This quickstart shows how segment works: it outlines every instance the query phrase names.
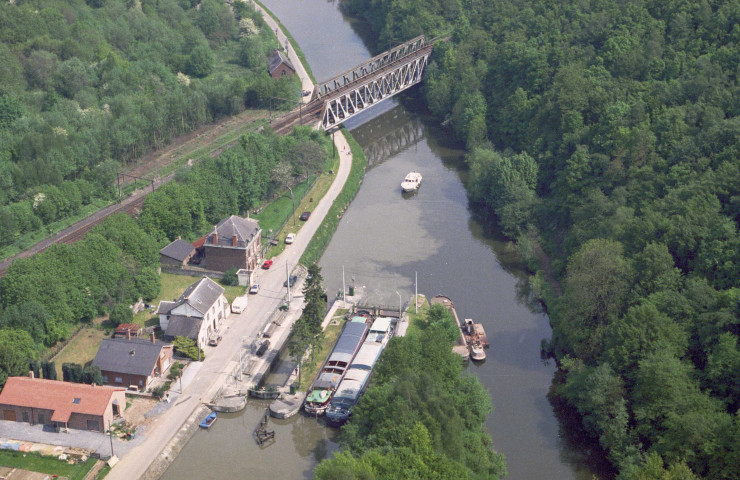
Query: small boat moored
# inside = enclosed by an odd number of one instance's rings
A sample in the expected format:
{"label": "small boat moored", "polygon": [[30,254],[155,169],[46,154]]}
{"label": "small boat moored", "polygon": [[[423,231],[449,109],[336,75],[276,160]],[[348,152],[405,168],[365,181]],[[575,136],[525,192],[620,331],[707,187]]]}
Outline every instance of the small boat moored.
{"label": "small boat moored", "polygon": [[209,429],[215,422],[217,418],[217,414],[215,411],[210,413],[207,417],[202,420],[199,425],[202,428]]}
{"label": "small boat moored", "polygon": [[415,191],[419,188],[422,181],[422,175],[418,172],[409,172],[406,176],[401,184],[402,191],[406,193]]}
{"label": "small boat moored", "polygon": [[470,350],[470,358],[477,361],[483,361],[486,357],[485,348],[488,348],[490,344],[482,324],[478,323],[474,323],[472,319],[465,318],[462,330],[466,342]]}

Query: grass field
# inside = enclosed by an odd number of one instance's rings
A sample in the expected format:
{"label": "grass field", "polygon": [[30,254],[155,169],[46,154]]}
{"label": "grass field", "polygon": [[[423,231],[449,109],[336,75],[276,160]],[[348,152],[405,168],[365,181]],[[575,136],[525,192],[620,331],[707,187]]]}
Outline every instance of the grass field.
{"label": "grass field", "polygon": [[[57,475],[60,477],[66,477],[70,480],[83,480],[87,474],[95,464],[97,460],[93,458],[88,458],[87,462],[71,465],[62,461],[55,457],[47,456],[42,456],[36,453],[29,453],[6,450],[0,450],[0,466],[15,468],[52,475]],[[19,473],[18,478],[25,478]]]}
{"label": "grass field", "polygon": [[[160,294],[150,303],[156,308],[160,301],[172,301],[178,298],[189,285],[199,280],[198,277],[170,274],[164,272],[160,275],[161,283],[161,287]],[[134,316],[134,322],[143,326],[147,326],[158,325],[159,320],[157,315],[150,311],[145,310],[138,313]],[[245,287],[241,286],[224,286],[219,283],[225,290],[224,294],[228,302],[231,303],[233,299],[245,293]]]}
{"label": "grass field", "polygon": [[419,330],[419,323],[426,322],[426,316],[428,309],[429,311],[430,306],[426,298],[422,297],[424,302],[418,307],[418,313],[414,313],[413,302],[411,303],[408,311],[409,325],[407,330],[406,335],[412,334]]}
{"label": "grass field", "polygon": [[321,342],[318,346],[312,353],[311,357],[303,366],[303,370],[301,374],[301,383],[297,390],[306,391],[310,386],[331,351],[333,346],[340,334],[345,323],[343,320],[335,324],[331,324],[324,330],[324,334]]}
{"label": "grass field", "polygon": [[280,254],[287,247],[284,243],[285,236],[289,233],[297,233],[304,224],[298,218],[303,211],[312,211],[326,193],[336,177],[336,173],[329,174],[328,171],[336,172],[339,165],[339,155],[334,155],[328,162],[324,173],[314,180],[312,186],[307,190],[308,184],[304,182],[294,187],[293,192],[297,203],[295,208],[296,216],[295,225],[291,218],[292,208],[290,197],[287,193],[266,206],[255,218],[259,221],[266,239],[269,235],[269,230],[275,231],[283,226],[276,236],[279,241],[278,245],[270,247],[266,256],[271,258]]}
{"label": "grass field", "polygon": [[87,363],[93,360],[101,343],[102,339],[107,337],[103,329],[94,327],[85,327],[53,358],[56,368],[58,380],[62,380],[62,364],[68,362],[81,364],[84,367]]}

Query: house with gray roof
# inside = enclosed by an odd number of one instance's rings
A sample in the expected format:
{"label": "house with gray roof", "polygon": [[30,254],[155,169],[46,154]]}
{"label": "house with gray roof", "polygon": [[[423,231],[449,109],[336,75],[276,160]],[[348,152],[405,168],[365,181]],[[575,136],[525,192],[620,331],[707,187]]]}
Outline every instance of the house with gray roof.
{"label": "house with gray roof", "polygon": [[167,265],[181,266],[187,264],[196,252],[195,247],[191,244],[179,238],[160,250],[160,264]]}
{"label": "house with gray roof", "polygon": [[232,268],[254,271],[262,261],[261,229],[256,221],[232,215],[214,226],[214,230],[206,236],[203,246],[205,255],[205,268],[220,272],[224,272]]}
{"label": "house with gray roof", "polygon": [[292,75],[296,74],[296,70],[287,56],[277,49],[271,53],[268,58],[268,72],[272,78],[280,78],[287,75]]}
{"label": "house with gray roof", "polygon": [[187,287],[181,296],[173,301],[160,301],[157,312],[159,316],[161,329],[165,332],[165,339],[171,340],[178,336],[183,336],[193,339],[199,347],[205,346],[211,333],[217,331],[228,313],[229,305],[224,295],[224,289],[208,277],[204,277]]}
{"label": "house with gray roof", "polygon": [[125,387],[135,386],[140,390],[145,391],[153,379],[166,373],[172,364],[173,352],[173,345],[155,340],[153,333],[149,339],[114,338],[108,339],[103,339],[92,364],[99,367],[106,385]]}

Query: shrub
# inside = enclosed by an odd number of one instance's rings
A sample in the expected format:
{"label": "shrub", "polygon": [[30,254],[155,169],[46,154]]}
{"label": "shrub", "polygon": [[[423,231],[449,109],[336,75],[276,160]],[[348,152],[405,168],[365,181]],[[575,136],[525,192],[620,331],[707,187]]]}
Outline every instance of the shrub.
{"label": "shrub", "polygon": [[234,286],[238,285],[238,277],[236,273],[237,269],[233,266],[232,268],[224,272],[223,278],[221,280],[221,284],[228,286]]}

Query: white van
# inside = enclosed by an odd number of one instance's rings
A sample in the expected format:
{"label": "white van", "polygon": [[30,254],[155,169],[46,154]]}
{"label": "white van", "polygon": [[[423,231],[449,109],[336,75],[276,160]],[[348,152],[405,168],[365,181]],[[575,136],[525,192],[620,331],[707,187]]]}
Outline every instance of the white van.
{"label": "white van", "polygon": [[240,313],[247,307],[248,301],[248,296],[241,296],[235,298],[231,305],[231,309],[232,313]]}

